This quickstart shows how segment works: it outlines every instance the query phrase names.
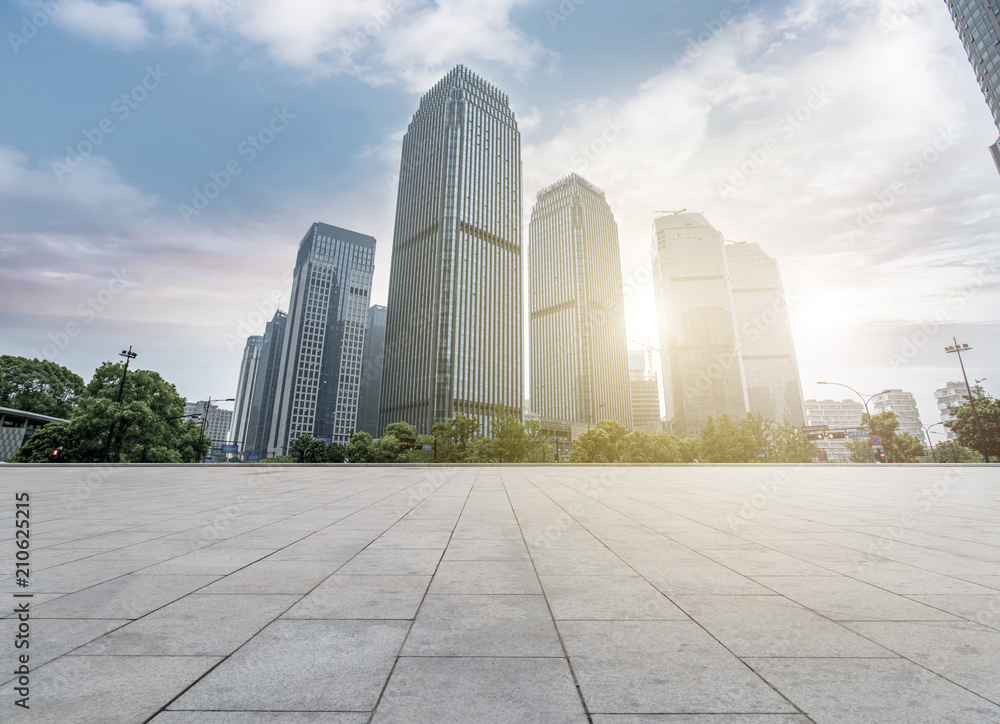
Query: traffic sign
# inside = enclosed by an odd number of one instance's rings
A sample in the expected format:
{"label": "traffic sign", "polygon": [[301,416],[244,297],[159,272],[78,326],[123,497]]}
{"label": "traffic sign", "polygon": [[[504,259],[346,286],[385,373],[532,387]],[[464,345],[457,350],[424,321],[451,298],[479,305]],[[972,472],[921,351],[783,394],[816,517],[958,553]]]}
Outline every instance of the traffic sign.
{"label": "traffic sign", "polygon": [[868,433],[864,431],[856,430],[849,430],[847,433],[849,439],[864,439],[867,437]]}
{"label": "traffic sign", "polygon": [[872,446],[881,446],[883,443],[882,438],[876,435],[870,438],[870,442]]}

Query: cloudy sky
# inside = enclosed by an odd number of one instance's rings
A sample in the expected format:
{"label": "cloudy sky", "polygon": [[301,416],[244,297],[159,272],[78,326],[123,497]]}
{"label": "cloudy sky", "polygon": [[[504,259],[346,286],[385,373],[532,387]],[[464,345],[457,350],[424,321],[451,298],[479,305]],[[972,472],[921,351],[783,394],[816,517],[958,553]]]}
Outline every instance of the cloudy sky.
{"label": "cloudy sky", "polygon": [[[0,11],[0,94],[6,107],[0,121],[0,353],[51,358],[84,376],[129,344],[139,352],[138,365],[159,371],[190,399],[233,396],[245,336],[263,331],[263,317],[287,301],[296,246],[314,220],[373,234],[379,242],[374,301],[386,301],[400,141],[421,94],[451,67],[463,62],[509,93],[523,133],[526,210],[540,188],[575,170],[606,190],[620,227],[631,339],[657,343],[647,255],[654,211],[699,210],[731,240],[756,242],[780,261],[789,295],[805,395],[830,397],[814,380],[837,380],[869,392],[898,386],[917,394],[925,423],[937,421],[932,390],[960,374],[943,349],[953,335],[977,348],[968,358],[970,374],[1000,392],[1000,179],[987,150],[998,134],[942,0],[505,0],[234,0],[10,0]],[[201,197],[212,179],[225,188],[212,199]]]}

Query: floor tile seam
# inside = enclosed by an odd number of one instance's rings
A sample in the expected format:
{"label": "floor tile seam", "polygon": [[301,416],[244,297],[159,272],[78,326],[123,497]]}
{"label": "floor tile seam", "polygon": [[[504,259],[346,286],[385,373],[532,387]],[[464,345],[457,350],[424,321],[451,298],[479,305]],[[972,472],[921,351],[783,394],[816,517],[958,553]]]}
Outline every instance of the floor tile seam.
{"label": "floor tile seam", "polygon": [[579,679],[553,612],[552,606],[537,570],[532,552],[527,542],[517,511],[505,482],[501,479],[507,498],[515,517],[525,547],[538,585],[549,614],[551,624],[556,636],[563,654],[562,658],[565,662],[570,673],[572,682],[574,686],[588,723],[593,724],[593,716],[590,710]]}
{"label": "floor tile seam", "polygon": [[[706,628],[702,623],[691,617],[689,613],[668,595],[662,591],[638,571],[625,561],[618,556],[618,558],[630,568],[645,581],[662,595],[673,605],[683,613],[689,617],[690,621],[700,628],[703,632],[713,640],[721,647],[742,664],[746,667],[747,670],[751,672],[771,688],[789,704],[789,706],[793,707],[797,713],[805,715],[804,710],[793,701],[792,701],[790,697],[780,690],[772,685],[757,672],[738,656],[727,646]],[[574,520],[577,519],[560,505],[556,503],[562,510]],[[544,491],[542,491],[551,501],[553,499]],[[563,643],[562,638],[560,632],[560,643]],[[628,516],[627,517],[634,522],[639,523]],[[598,538],[599,542],[602,539]],[[685,623],[682,620],[681,623]],[[588,528],[588,532],[590,532]],[[602,545],[603,541],[601,541]],[[558,632],[558,625],[557,630]]]}
{"label": "floor tile seam", "polygon": [[[402,652],[408,641],[420,612],[423,607],[448,547],[451,542],[455,530],[458,526],[479,475],[478,471],[469,486],[460,512],[456,519],[447,544],[439,557],[438,562],[411,620],[388,673],[368,717],[368,724],[371,724],[383,699],[402,656]],[[438,488],[435,493],[457,477],[461,473],[456,473]]]}

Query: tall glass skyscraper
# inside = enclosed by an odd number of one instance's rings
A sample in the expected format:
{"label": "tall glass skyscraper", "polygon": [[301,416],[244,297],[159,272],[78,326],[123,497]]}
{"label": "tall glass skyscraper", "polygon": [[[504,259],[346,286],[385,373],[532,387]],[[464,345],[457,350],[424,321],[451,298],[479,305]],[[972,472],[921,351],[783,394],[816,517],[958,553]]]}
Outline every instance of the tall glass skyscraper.
{"label": "tall glass skyscraper", "polygon": [[247,340],[241,365],[236,394],[232,428],[230,432],[229,440],[238,445],[240,453],[245,451],[245,439],[249,422],[255,384],[263,341],[263,336],[251,336]]}
{"label": "tall glass skyscraper", "polygon": [[574,173],[539,192],[529,227],[530,365],[532,411],[544,418],[587,424],[598,419],[613,419],[630,428],[632,420],[618,228],[603,191]]}
{"label": "tall glass skyscraper", "polygon": [[788,307],[777,262],[766,254],[756,243],[736,243],[725,246],[737,324],[749,412],[780,423],[786,417],[796,426],[804,425],[803,395],[788,313]]}
{"label": "tall glass skyscraper", "polygon": [[379,428],[379,415],[383,369],[387,311],[387,307],[373,304],[368,311],[365,343],[362,367],[362,378],[359,403],[357,430],[367,432],[377,439],[385,428]]}
{"label": "tall glass skyscraper", "polygon": [[653,223],[653,269],[660,328],[661,354],[667,414],[672,415],[675,434],[696,438],[710,415],[716,419],[725,414],[735,421],[742,419],[748,410],[741,359],[738,350],[736,318],[722,234],[699,213],[679,213],[658,216]]}
{"label": "tall glass skyscraper", "polygon": [[376,241],[373,237],[322,223],[315,223],[300,243],[296,264],[287,327],[278,375],[278,392],[273,415],[270,450],[285,455],[292,441],[304,434],[346,445],[356,428],[365,325],[370,296]]}
{"label": "tall glass skyscraper", "polygon": [[385,357],[379,428],[396,421],[408,421],[426,434],[432,425],[460,413],[486,421],[498,403],[520,418],[523,404],[522,233],[520,134],[506,94],[464,67],[459,65],[423,96],[403,141],[389,290]]}
{"label": "tall glass skyscraper", "polygon": [[[996,125],[1000,128],[1000,0],[946,0],[957,28],[995,121]],[[1000,139],[990,148],[994,161],[1000,171]]]}
{"label": "tall glass skyscraper", "polygon": [[271,426],[278,386],[277,382],[287,322],[287,313],[278,309],[267,324],[264,333],[251,405],[247,430],[243,452],[263,457],[267,456],[270,438]]}

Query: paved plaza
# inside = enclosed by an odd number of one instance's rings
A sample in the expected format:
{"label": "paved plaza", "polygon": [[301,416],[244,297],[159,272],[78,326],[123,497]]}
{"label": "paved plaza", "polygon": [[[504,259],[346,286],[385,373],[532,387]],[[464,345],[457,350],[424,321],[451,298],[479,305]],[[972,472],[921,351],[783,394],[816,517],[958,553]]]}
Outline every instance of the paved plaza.
{"label": "paved plaza", "polygon": [[[0,633],[0,718],[3,722],[206,724],[570,723],[619,724],[765,724],[1000,723],[1000,476],[994,467],[843,467],[685,466],[671,467],[219,467],[0,467],[3,623]],[[9,613],[26,600],[30,608],[29,710],[16,706],[17,622]],[[15,580],[15,493],[30,493],[30,586],[20,589]]]}

